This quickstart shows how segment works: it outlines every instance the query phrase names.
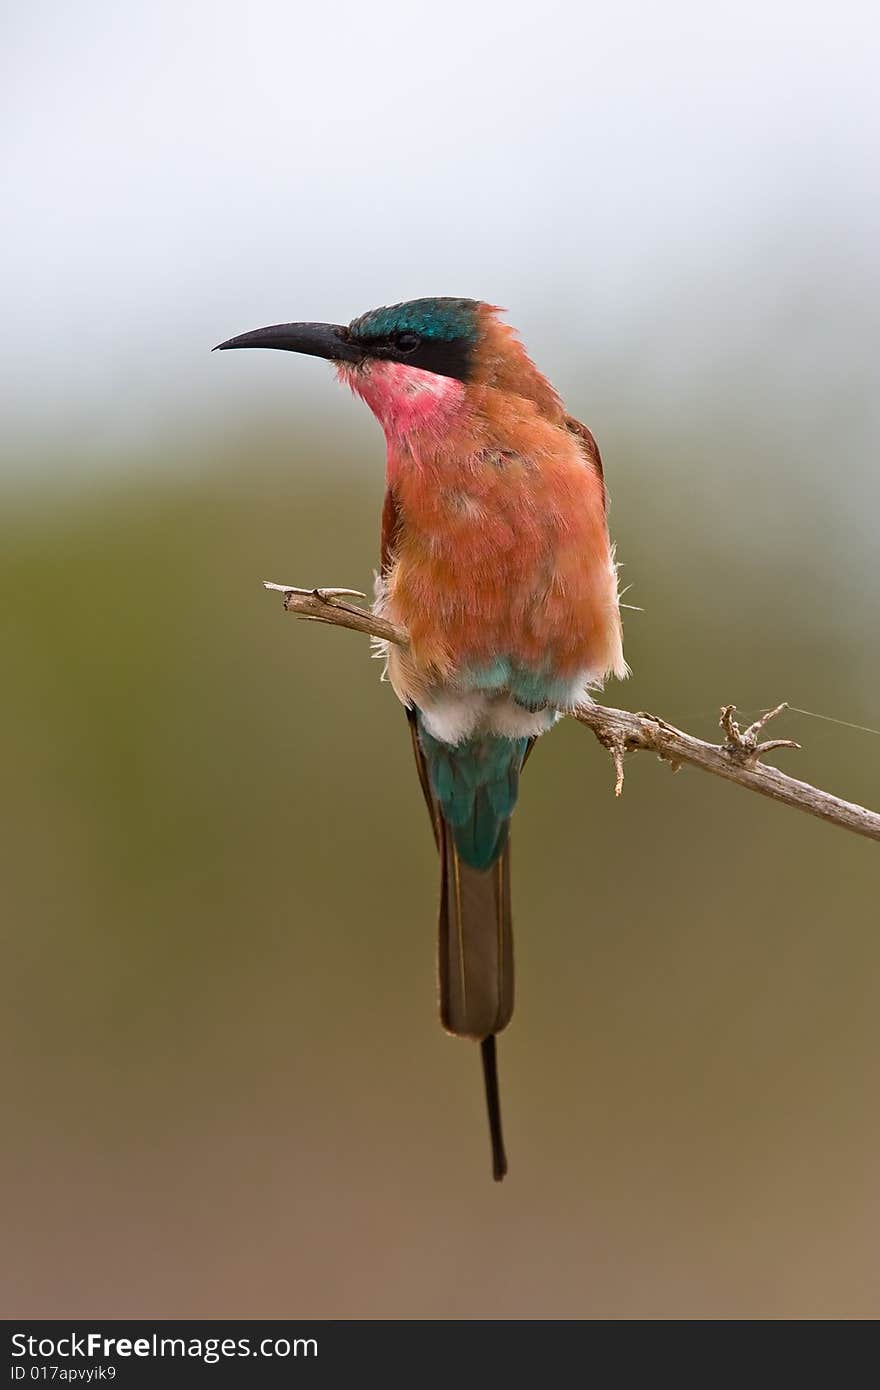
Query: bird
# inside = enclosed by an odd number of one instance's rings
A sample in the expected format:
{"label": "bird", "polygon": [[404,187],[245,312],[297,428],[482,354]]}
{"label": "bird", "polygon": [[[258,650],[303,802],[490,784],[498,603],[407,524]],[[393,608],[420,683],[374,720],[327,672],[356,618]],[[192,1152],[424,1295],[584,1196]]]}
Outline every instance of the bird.
{"label": "bird", "polygon": [[480,1043],[494,1180],[508,1172],[501,1116],[496,1039],[512,1018],[514,998],[509,832],[524,765],[538,739],[611,677],[625,678],[617,567],[607,524],[607,498],[600,452],[590,430],[571,415],[497,306],[467,297],[424,297],[373,309],[345,325],[311,322],[275,324],[218,343],[218,350],[268,348],[315,356],[333,363],[339,380],[365,402],[385,432],[386,480],[374,611],[407,630],[407,646],[387,645],[384,654],[388,678],[406,713],[417,771],[441,860],[438,959],[440,1017],[446,1032]]}

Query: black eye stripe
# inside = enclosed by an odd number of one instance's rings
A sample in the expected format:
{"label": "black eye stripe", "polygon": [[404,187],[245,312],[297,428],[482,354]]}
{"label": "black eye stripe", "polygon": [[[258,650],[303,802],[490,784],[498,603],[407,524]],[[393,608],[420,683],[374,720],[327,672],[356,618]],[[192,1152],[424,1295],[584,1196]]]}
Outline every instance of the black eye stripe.
{"label": "black eye stripe", "polygon": [[465,381],[470,380],[472,369],[473,341],[463,338],[452,340],[436,339],[405,329],[379,336],[360,335],[350,330],[351,340],[362,348],[367,357],[406,364],[427,371]]}

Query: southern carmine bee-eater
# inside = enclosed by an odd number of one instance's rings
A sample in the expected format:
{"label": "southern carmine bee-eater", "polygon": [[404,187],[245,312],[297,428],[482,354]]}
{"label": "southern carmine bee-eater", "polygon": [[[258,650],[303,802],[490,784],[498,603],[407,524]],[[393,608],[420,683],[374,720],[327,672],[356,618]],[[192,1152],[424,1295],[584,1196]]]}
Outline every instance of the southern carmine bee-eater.
{"label": "southern carmine bee-eater", "polygon": [[496,1181],[506,1173],[499,1104],[495,1037],[509,1023],[514,1005],[510,893],[510,825],[523,764],[536,740],[610,675],[625,676],[616,572],[606,521],[606,499],[600,455],[590,430],[567,414],[559,396],[492,305],[470,299],[437,296],[376,309],[343,326],[319,323],[281,324],[242,334],[219,345],[222,349],[269,347],[330,359],[342,381],[369,405],[387,436],[387,473],[376,611],[408,630],[409,647],[389,646],[386,655],[389,680],[407,713],[418,773],[441,858],[439,987],[442,1024],[450,1033],[480,1041]]}

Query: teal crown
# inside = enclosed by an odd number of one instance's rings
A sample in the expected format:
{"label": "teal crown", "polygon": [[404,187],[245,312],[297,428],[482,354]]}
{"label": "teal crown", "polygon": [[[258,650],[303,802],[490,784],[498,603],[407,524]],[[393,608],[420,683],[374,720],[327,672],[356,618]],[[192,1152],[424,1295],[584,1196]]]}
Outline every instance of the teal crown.
{"label": "teal crown", "polygon": [[467,298],[436,297],[413,300],[372,310],[353,320],[349,327],[350,334],[357,340],[386,339],[396,334],[409,333],[417,334],[424,340],[439,342],[467,341],[472,343],[477,337],[477,313],[479,301]]}

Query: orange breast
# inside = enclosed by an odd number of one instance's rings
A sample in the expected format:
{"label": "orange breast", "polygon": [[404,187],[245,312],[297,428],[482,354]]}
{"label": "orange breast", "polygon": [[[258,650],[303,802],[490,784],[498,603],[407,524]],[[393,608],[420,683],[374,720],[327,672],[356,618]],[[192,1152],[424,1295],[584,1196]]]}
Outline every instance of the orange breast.
{"label": "orange breast", "polygon": [[587,670],[597,680],[612,670],[624,673],[616,583],[606,524],[602,483],[566,430],[532,417],[501,444],[473,438],[464,452],[461,440],[433,450],[428,457],[409,457],[394,468],[394,487],[400,522],[395,561],[388,577],[387,612],[410,631],[414,662],[424,670],[449,679],[457,670],[504,655],[523,667],[545,669],[561,677]]}

